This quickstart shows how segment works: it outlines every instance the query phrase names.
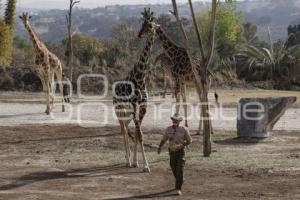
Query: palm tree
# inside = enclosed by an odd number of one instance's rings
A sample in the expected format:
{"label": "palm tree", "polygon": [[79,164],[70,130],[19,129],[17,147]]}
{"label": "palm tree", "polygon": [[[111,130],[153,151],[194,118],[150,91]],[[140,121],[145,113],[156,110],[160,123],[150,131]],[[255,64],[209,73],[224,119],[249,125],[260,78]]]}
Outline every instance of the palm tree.
{"label": "palm tree", "polygon": [[[251,71],[255,73],[261,72],[261,75],[264,76],[266,80],[274,81],[284,77],[284,76],[288,76],[290,66],[296,63],[296,62],[300,57],[300,44],[292,47],[288,47],[288,39],[284,41],[279,42],[274,45],[271,40],[270,34],[269,32],[270,43],[268,47],[259,47],[252,45],[245,45],[239,55],[243,58],[246,69]],[[259,78],[263,79],[263,77],[256,77]]]}

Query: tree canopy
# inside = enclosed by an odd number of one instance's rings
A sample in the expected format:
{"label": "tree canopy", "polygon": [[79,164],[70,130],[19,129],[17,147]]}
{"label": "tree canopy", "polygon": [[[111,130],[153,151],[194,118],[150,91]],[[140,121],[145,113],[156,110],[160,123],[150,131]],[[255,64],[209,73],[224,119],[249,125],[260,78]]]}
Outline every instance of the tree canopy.
{"label": "tree canopy", "polygon": [[[217,41],[216,42],[217,52],[221,57],[225,58],[233,54],[236,44],[242,42],[242,14],[236,10],[236,6],[235,5],[236,1],[231,0],[227,0],[224,2],[218,2],[217,12],[216,37]],[[207,45],[208,37],[209,33],[210,15],[210,9],[206,8],[199,13],[197,19],[198,26],[200,27],[201,36],[205,46]]]}
{"label": "tree canopy", "polygon": [[[100,40],[100,39],[86,35],[87,34],[77,33],[72,36],[73,44],[73,46],[74,56],[79,60],[82,65],[89,65],[89,63],[90,61],[98,58],[103,49],[103,46]],[[68,40],[63,40],[64,45],[67,41]]]}

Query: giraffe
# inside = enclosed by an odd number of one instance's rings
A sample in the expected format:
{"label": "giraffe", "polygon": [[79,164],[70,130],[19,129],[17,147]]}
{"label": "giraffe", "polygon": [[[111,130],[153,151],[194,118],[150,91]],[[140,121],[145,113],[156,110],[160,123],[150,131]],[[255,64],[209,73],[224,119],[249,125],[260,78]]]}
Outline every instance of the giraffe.
{"label": "giraffe", "polygon": [[174,88],[173,84],[172,67],[172,62],[168,56],[164,53],[160,53],[156,58],[154,62],[154,66],[155,65],[160,61],[160,65],[163,71],[164,81],[164,89],[162,98],[166,98],[167,89],[168,85],[169,85],[172,91],[172,98],[174,98],[174,93],[173,88]]}
{"label": "giraffe", "polygon": [[[19,18],[21,19],[24,25],[30,36],[31,41],[32,40],[35,52],[35,69],[37,74],[41,81],[46,98],[46,109],[45,114],[49,115],[51,111],[50,100],[51,99],[52,108],[54,103],[54,98],[53,96],[55,92],[54,81],[54,73],[56,76],[59,84],[61,96],[62,98],[63,96],[62,73],[62,66],[60,61],[57,56],[50,52],[34,31],[29,21],[31,17],[28,13],[23,13]],[[62,112],[65,112],[64,100],[62,99]]]}
{"label": "giraffe", "polygon": [[[185,117],[185,126],[189,127],[188,126],[187,115],[187,109],[186,88],[187,84],[191,84],[195,85],[196,83],[193,72],[192,67],[192,63],[198,63],[196,59],[190,60],[187,52],[185,48],[181,47],[171,40],[166,33],[158,23],[154,23],[155,30],[155,34],[157,34],[160,41],[161,41],[164,52],[171,62],[171,74],[173,78],[174,84],[174,90],[176,101],[176,112],[178,115],[180,108],[180,99],[182,98]],[[203,67],[198,66],[200,70],[200,73],[204,73]],[[215,91],[215,98],[218,105],[218,95]],[[213,79],[213,74],[210,72],[210,83],[212,77]],[[199,127],[199,131],[201,130],[202,124],[200,121]]]}
{"label": "giraffe", "polygon": [[[147,110],[147,103],[148,97],[145,79],[147,75],[147,71],[150,54],[154,41],[154,26],[150,26],[153,24],[153,12],[150,11],[150,9],[145,9],[143,13],[144,22],[140,31],[138,35],[140,39],[141,38],[146,35],[146,44],[141,54],[138,62],[134,66],[125,79],[114,84],[113,91],[113,101],[115,109],[116,114],[118,118],[123,136],[126,155],[126,163],[128,167],[138,167],[137,152],[138,148],[138,144],[140,144],[144,165],[144,172],[150,172],[150,170],[144,149],[143,133],[141,127],[142,122]],[[129,139],[128,125],[132,120],[134,121],[136,132],[134,140],[134,144],[133,165],[131,164],[130,157]]]}

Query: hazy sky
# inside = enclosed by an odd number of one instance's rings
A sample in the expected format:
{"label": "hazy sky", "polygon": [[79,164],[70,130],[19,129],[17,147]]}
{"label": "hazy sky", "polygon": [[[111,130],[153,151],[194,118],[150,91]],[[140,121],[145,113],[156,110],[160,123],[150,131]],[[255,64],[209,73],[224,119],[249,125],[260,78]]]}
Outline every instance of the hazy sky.
{"label": "hazy sky", "polygon": [[[92,8],[95,7],[108,5],[121,4],[144,4],[171,3],[171,0],[79,0],[81,1],[78,7]],[[59,8],[63,9],[67,8],[69,0],[22,0],[18,0],[18,6],[20,7],[33,8]],[[177,0],[178,3],[189,2],[186,0]],[[195,0],[198,1],[204,1],[202,0]],[[6,0],[2,1],[5,2],[5,1]]]}

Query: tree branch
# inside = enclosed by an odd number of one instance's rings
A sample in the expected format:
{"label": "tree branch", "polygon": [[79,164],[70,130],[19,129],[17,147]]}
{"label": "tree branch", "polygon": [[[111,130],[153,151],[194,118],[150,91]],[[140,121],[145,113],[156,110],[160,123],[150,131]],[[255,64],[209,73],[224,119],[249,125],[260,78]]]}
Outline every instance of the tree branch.
{"label": "tree branch", "polygon": [[66,17],[67,24],[69,24],[69,18],[67,14]]}
{"label": "tree branch", "polygon": [[212,0],[212,6],[211,23],[209,39],[209,49],[207,62],[205,64],[206,72],[208,68],[212,61],[214,49],[215,39],[215,34],[216,20],[217,4],[217,0]]}
{"label": "tree branch", "polygon": [[189,0],[189,4],[192,16],[194,26],[196,34],[198,39],[200,51],[201,57],[202,58],[202,62],[205,63],[205,57],[203,45],[200,33],[197,22],[194,11],[193,5],[191,0]]}
{"label": "tree branch", "polygon": [[76,2],[72,2],[71,5],[72,9],[76,4],[80,3],[80,1],[74,1]]}

